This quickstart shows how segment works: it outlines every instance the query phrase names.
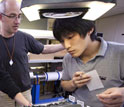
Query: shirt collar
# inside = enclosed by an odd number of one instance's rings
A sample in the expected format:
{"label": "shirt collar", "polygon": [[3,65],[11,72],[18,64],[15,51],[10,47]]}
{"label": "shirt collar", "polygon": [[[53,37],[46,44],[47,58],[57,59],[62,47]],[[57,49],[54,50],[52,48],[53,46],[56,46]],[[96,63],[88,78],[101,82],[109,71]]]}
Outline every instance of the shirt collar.
{"label": "shirt collar", "polygon": [[[90,60],[92,60],[96,58],[98,56],[104,56],[107,50],[108,45],[106,41],[101,37],[97,38],[100,40],[101,44],[100,43],[100,48],[97,54],[95,55],[97,56],[93,56],[95,57]],[[81,62],[83,61],[79,59],[81,58],[77,57],[76,59],[77,61],[81,61]]]}
{"label": "shirt collar", "polygon": [[108,46],[106,41],[101,37],[99,37],[99,38],[101,42],[100,48],[96,56],[104,56],[106,52],[107,48],[107,46]]}

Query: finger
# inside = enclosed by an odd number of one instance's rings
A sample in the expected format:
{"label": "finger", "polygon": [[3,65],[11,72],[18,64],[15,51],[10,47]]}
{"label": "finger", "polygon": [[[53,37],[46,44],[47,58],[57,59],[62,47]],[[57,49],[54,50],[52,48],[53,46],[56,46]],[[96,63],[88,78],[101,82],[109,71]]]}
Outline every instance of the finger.
{"label": "finger", "polygon": [[110,96],[112,98],[122,98],[122,94],[118,93],[111,93]]}
{"label": "finger", "polygon": [[113,104],[115,105],[111,104],[104,104],[105,107],[122,107],[122,104]]}
{"label": "finger", "polygon": [[115,98],[117,99],[113,98],[115,99],[99,99],[102,103],[107,104],[112,104],[110,105],[119,104],[123,102],[121,98]]}
{"label": "finger", "polygon": [[111,95],[107,93],[100,93],[102,94],[98,94],[97,96],[102,99],[110,99],[111,97]]}
{"label": "finger", "polygon": [[108,99],[121,98],[122,98],[122,95],[118,94],[111,93],[107,94],[105,93],[103,93],[96,96],[99,96],[99,98]]}
{"label": "finger", "polygon": [[80,77],[75,77],[76,82],[77,81],[84,82],[92,79],[88,76],[78,76]]}
{"label": "finger", "polygon": [[80,76],[84,74],[84,72],[76,72],[74,75],[75,77]]}
{"label": "finger", "polygon": [[85,85],[87,84],[85,83],[83,84],[78,84],[77,87],[80,88]]}
{"label": "finger", "polygon": [[86,74],[84,74],[81,76],[83,79],[88,79],[92,77]]}
{"label": "finger", "polygon": [[91,79],[83,79],[85,80],[76,81],[74,82],[78,85],[76,86],[82,86],[87,84],[90,80]]}

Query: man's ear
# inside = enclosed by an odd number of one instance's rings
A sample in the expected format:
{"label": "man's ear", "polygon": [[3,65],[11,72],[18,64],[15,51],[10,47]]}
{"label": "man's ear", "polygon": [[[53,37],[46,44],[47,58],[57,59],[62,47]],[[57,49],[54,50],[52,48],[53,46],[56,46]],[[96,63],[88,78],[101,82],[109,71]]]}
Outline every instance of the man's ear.
{"label": "man's ear", "polygon": [[93,27],[90,31],[90,35],[93,33],[94,29]]}
{"label": "man's ear", "polygon": [[94,30],[94,28],[92,28],[88,33],[88,35],[91,35]]}

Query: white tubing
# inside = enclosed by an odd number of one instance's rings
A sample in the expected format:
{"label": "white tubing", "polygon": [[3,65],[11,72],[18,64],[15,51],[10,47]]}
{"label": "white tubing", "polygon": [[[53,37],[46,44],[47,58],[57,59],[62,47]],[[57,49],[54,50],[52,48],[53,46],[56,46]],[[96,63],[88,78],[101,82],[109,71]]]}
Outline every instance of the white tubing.
{"label": "white tubing", "polygon": [[62,72],[45,72],[46,80],[46,81],[50,81],[61,80],[62,74]]}

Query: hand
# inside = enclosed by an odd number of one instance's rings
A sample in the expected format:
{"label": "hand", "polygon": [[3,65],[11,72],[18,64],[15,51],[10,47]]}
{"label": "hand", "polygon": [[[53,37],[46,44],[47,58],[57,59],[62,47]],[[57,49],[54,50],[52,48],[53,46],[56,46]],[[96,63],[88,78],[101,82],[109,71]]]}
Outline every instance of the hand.
{"label": "hand", "polygon": [[87,82],[91,80],[90,76],[87,75],[83,72],[76,72],[73,77],[72,80],[73,86],[79,88],[87,84]]}
{"label": "hand", "polygon": [[23,106],[26,107],[32,107],[32,104],[30,102],[27,106]]}
{"label": "hand", "polygon": [[116,88],[112,88],[108,89],[102,93],[97,95],[98,99],[106,106],[104,107],[121,107],[124,102],[124,88],[120,88],[114,87]]}
{"label": "hand", "polygon": [[24,105],[26,107],[31,107],[32,105],[33,104],[29,103],[29,101],[25,98],[21,92],[20,92],[18,93],[17,93],[14,99],[21,105]]}
{"label": "hand", "polygon": [[32,107],[32,106],[31,102],[28,106],[28,107]]}

